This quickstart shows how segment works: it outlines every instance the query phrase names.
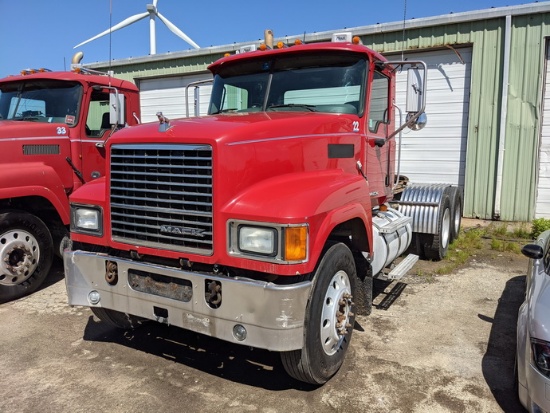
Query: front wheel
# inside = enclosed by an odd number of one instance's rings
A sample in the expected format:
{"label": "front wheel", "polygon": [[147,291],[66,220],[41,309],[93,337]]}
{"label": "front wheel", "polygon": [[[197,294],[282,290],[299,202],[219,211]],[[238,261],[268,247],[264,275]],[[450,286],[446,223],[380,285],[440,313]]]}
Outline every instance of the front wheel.
{"label": "front wheel", "polygon": [[0,303],[16,299],[36,291],[46,278],[50,270],[54,254],[52,237],[46,225],[37,217],[27,213],[13,212],[0,213]]}
{"label": "front wheel", "polygon": [[314,384],[322,384],[329,380],[341,367],[351,339],[355,317],[355,306],[352,300],[356,290],[356,268],[352,253],[345,244],[339,243],[330,247],[324,255],[316,272],[306,311],[304,326],[304,340],[302,349],[281,353],[281,359],[286,372],[297,380]]}

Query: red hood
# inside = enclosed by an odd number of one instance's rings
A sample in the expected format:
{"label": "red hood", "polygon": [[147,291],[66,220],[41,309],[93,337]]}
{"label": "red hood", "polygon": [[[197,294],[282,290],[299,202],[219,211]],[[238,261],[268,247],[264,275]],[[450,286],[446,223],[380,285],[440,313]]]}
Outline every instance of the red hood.
{"label": "red hood", "polygon": [[318,135],[353,132],[353,120],[357,121],[358,117],[354,115],[344,115],[307,112],[259,112],[261,113],[224,114],[170,121],[170,128],[165,132],[158,132],[159,124],[155,122],[125,129],[118,132],[109,139],[110,144],[121,143],[125,141],[130,141],[134,143],[156,142],[173,143],[219,143],[228,144],[269,139],[280,139]]}
{"label": "red hood", "polygon": [[50,136],[57,136],[58,132],[57,128],[61,126],[70,134],[70,127],[63,123],[50,123],[40,122],[22,121],[0,120],[0,139],[7,138],[39,137]]}
{"label": "red hood", "polygon": [[[258,112],[260,113],[226,114],[171,121],[169,130],[160,133],[158,122],[123,129],[108,139],[108,145],[129,143],[134,144],[202,144],[211,145],[214,153],[215,173],[215,181],[221,189],[216,196],[217,202],[223,205],[254,184],[278,175],[325,169],[341,169],[357,175],[355,162],[362,142],[359,131],[354,131],[354,124],[360,119],[355,115],[343,115],[312,112]],[[327,144],[349,144],[355,147],[353,157],[346,157],[342,159],[328,159]]]}

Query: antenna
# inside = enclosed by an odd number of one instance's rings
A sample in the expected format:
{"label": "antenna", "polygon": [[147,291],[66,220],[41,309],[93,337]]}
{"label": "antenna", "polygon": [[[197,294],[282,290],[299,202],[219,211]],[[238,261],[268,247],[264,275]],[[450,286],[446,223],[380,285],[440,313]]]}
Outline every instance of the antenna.
{"label": "antenna", "polygon": [[155,18],[158,17],[165,26],[177,36],[179,37],[196,49],[201,48],[195,42],[178,28],[158,11],[157,6],[158,0],[153,0],[153,4],[147,4],[146,7],[147,11],[143,13],[137,14],[129,17],[99,34],[73,47],[76,48],[99,38],[107,34],[111,34],[115,31],[128,26],[149,16],[150,24],[150,54],[152,55],[156,54],[156,39]]}
{"label": "antenna", "polygon": [[[111,72],[112,66],[111,68],[112,54],[112,30],[110,30],[109,33],[109,70],[107,71]],[[109,23],[109,27],[112,28],[112,0],[110,0],[110,4]]]}
{"label": "antenna", "polygon": [[406,27],[405,29],[406,16],[407,4],[407,0],[404,0],[404,7],[403,22],[402,41],[402,55],[401,60],[404,61],[405,39],[405,35]]}

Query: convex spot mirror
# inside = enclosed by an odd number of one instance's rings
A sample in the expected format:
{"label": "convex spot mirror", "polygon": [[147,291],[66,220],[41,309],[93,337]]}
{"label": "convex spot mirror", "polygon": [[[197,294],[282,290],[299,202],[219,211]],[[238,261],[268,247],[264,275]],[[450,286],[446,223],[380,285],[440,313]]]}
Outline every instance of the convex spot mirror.
{"label": "convex spot mirror", "polygon": [[426,126],[427,122],[427,117],[426,113],[423,113],[418,116],[411,124],[410,120],[417,114],[415,113],[408,113],[407,116],[407,121],[408,127],[412,130],[417,131],[422,129]]}

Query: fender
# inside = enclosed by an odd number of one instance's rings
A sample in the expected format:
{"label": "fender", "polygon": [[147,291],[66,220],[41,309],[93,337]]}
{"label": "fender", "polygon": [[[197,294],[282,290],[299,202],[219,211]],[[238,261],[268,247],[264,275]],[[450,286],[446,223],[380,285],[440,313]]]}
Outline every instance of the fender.
{"label": "fender", "polygon": [[67,198],[68,196],[62,183],[54,169],[42,163],[26,163],[24,164],[4,164],[0,165],[0,199],[17,198],[29,196],[35,196],[42,197],[48,200],[56,210],[62,221],[65,225],[69,224],[69,208]]}
{"label": "fender", "polygon": [[528,395],[526,391],[526,373],[528,366],[526,362],[528,359],[527,355],[530,354],[530,348],[529,337],[527,333],[528,323],[528,304],[526,300],[520,307],[518,312],[517,329],[517,334],[516,338],[517,342],[516,354],[517,360],[517,369],[519,389],[519,396],[523,403],[527,404]]}
{"label": "fender", "polygon": [[74,191],[69,198],[70,203],[79,203],[95,205],[105,208],[106,204],[109,198],[105,195],[106,193],[106,180],[105,176],[103,176],[88,182]]}
{"label": "fender", "polygon": [[366,243],[361,244],[362,250],[369,251],[372,244],[372,223],[370,214],[371,204],[368,184],[363,177],[346,173],[340,169],[335,170],[302,172],[282,175],[265,180],[247,189],[222,209],[225,220],[232,219],[239,219],[260,222],[287,224],[307,223],[309,227],[309,259],[306,272],[313,271],[327,239],[332,230],[339,224],[355,219],[360,220],[366,230]]}

